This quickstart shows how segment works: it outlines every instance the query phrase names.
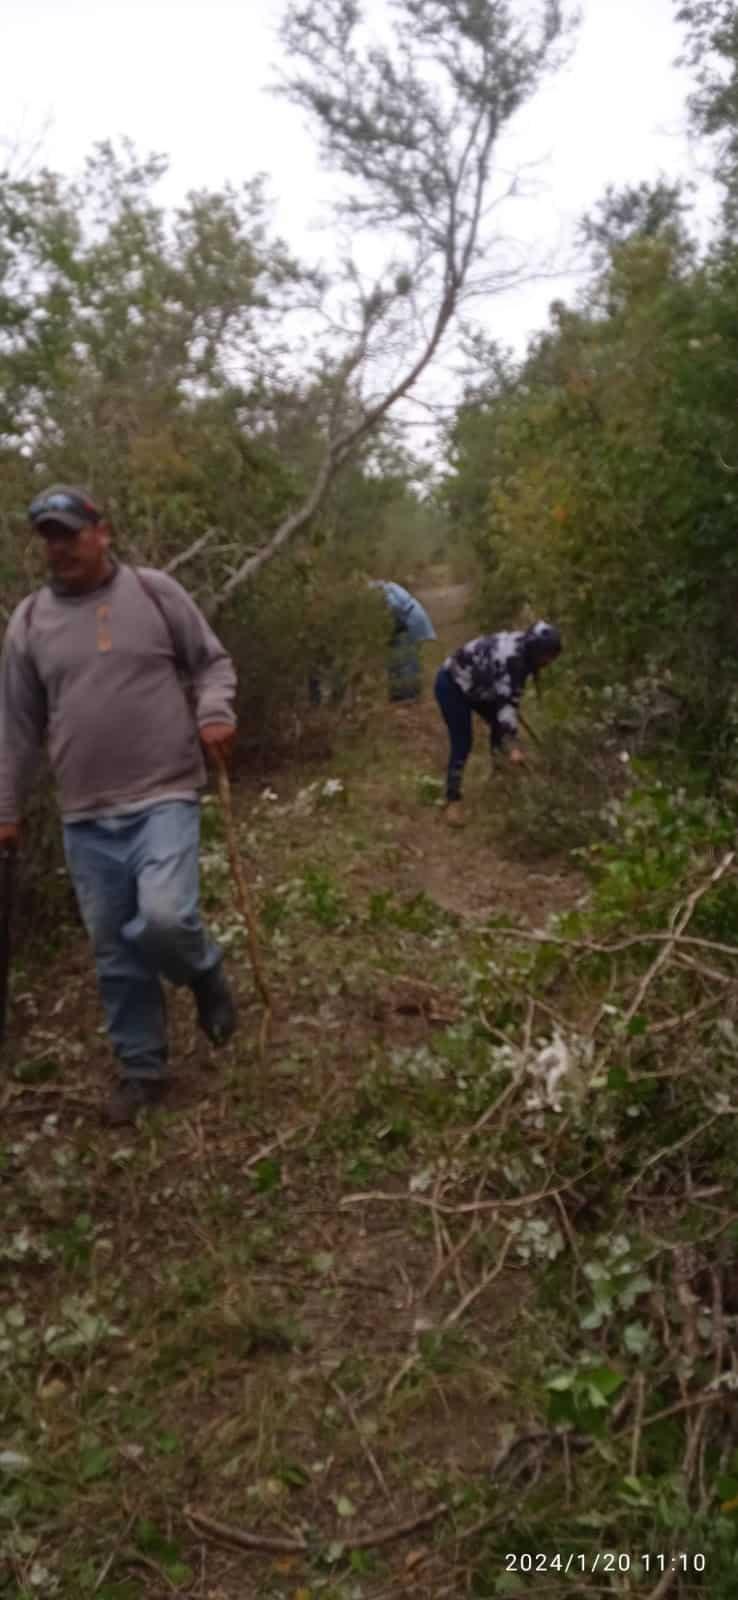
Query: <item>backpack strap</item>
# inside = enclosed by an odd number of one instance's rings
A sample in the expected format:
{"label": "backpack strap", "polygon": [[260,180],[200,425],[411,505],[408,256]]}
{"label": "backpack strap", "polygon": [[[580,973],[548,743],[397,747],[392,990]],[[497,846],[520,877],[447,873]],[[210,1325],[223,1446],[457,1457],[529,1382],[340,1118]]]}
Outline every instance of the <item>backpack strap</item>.
{"label": "backpack strap", "polygon": [[28,643],[32,619],[38,597],[39,592],[38,590],[31,593],[30,601],[25,614],[24,621],[26,637],[26,643]]}
{"label": "backpack strap", "polygon": [[129,568],[136,578],[141,588],[156,607],[165,625],[173,647],[175,667],[191,713],[196,718],[196,694],[190,670],[184,659],[173,629],[162,602],[154,586],[136,566]]}
{"label": "backpack strap", "polygon": [[136,566],[132,566],[130,569],[136,578],[141,588],[158,610],[168,632],[172,645],[177,666],[180,671],[184,670],[181,653],[170,622],[162,602],[155,588]]}

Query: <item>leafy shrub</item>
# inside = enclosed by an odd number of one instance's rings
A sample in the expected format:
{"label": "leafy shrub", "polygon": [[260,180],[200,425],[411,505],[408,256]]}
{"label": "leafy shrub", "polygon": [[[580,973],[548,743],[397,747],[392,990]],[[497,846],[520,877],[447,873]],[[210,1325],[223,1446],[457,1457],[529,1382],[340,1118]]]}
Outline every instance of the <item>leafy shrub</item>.
{"label": "leafy shrub", "polygon": [[510,849],[523,858],[534,859],[584,846],[607,831],[607,803],[623,789],[623,768],[612,751],[603,750],[600,731],[589,722],[579,720],[559,723],[538,734],[538,743],[528,743],[526,767],[512,768],[505,757],[495,758],[493,774],[495,816],[501,820],[503,837]]}
{"label": "leafy shrub", "polygon": [[368,673],[382,670],[388,639],[387,611],[383,601],[359,579],[338,575],[328,557],[309,567],[292,559],[272,563],[250,587],[241,592],[218,628],[236,663],[239,681],[237,709],[242,730],[242,749],[262,759],[293,749],[311,715],[310,679],[320,680],[322,716],[327,708],[335,718],[350,705],[358,682]]}

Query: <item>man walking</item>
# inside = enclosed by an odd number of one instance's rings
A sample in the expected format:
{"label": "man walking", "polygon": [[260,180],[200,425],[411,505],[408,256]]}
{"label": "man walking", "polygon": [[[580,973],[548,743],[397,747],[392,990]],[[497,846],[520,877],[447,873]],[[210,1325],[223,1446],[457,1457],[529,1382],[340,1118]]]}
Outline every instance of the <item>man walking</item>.
{"label": "man walking", "polygon": [[[235,1030],[236,1012],[218,946],[205,930],[199,916],[199,794],[207,781],[201,745],[209,755],[227,754],[235,735],[235,672],[228,654],[185,589],[164,571],[123,566],[110,553],[110,528],[100,507],[84,489],[61,485],[36,497],[28,512],[32,528],[45,542],[49,583],[17,605],[9,621],[0,658],[0,846],[19,842],[20,819],[45,737],[61,804],[65,854],[85,926],[93,946],[99,988],[121,1076],[106,1113],[109,1123],[133,1122],[140,1111],[159,1102],[168,1085],[166,1017],[161,978],[193,990],[199,1023],[213,1043],[223,1044]],[[181,679],[189,680],[192,707]]]}

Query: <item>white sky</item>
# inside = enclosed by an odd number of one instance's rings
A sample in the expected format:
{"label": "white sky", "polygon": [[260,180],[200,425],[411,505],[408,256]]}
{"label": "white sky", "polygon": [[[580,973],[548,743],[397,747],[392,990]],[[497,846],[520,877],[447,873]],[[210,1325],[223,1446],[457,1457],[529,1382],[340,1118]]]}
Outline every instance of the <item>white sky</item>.
{"label": "white sky", "polygon": [[[161,197],[174,203],[190,188],[239,181],[264,170],[277,205],[277,226],[299,255],[327,253],[331,245],[310,227],[330,190],[313,157],[310,137],[297,110],[265,93],[279,59],[276,31],[282,0],[68,0],[0,0],[0,59],[2,63],[1,140],[26,147],[47,124],[42,144],[43,161],[56,170],[73,173],[96,140],[126,134],[141,153],[167,152],[172,164]],[[574,59],[521,114],[503,150],[505,161],[535,162],[535,198],[512,201],[504,221],[509,232],[537,250],[565,246],[573,223],[600,198],[608,181],[618,185],[665,176],[699,177],[686,137],[685,103],[691,80],[672,66],[680,47],[680,33],[673,21],[673,0],[582,0],[583,22]],[[573,297],[578,279],[565,277],[512,291],[484,308],[488,332],[521,350],[529,333],[545,325],[548,302],[555,296]],[[706,217],[713,202],[708,182],[700,177],[699,211]]]}

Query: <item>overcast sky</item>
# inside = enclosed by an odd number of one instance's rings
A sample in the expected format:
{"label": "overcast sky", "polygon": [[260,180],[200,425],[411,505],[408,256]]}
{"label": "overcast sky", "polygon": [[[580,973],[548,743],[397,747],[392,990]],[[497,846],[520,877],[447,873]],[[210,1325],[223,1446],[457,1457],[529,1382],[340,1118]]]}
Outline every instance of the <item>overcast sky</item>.
{"label": "overcast sky", "polygon": [[[268,172],[280,230],[299,253],[317,256],[327,248],[311,226],[328,192],[325,175],[319,172],[300,113],[265,92],[280,58],[275,26],[282,8],[277,0],[63,0],[0,0],[0,56],[2,60],[1,137],[24,150],[46,128],[41,147],[45,163],[59,171],[74,172],[95,140],[127,134],[141,152],[166,152],[172,163],[161,197],[176,202],[190,187],[216,187],[227,178],[236,183],[258,171]],[[663,175],[699,178],[686,135],[685,102],[690,79],[672,65],[681,45],[671,0],[582,0],[583,22],[573,60],[520,115],[504,151],[506,161],[535,162],[535,198],[512,202],[505,221],[510,232],[530,245],[563,246],[576,219],[600,197],[607,183],[637,182]],[[520,351],[530,333],[545,324],[548,303],[556,295],[573,296],[578,280],[567,277],[513,291],[485,310],[488,330]],[[712,205],[708,186],[700,179],[700,212],[706,217]]]}

